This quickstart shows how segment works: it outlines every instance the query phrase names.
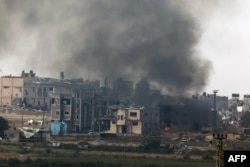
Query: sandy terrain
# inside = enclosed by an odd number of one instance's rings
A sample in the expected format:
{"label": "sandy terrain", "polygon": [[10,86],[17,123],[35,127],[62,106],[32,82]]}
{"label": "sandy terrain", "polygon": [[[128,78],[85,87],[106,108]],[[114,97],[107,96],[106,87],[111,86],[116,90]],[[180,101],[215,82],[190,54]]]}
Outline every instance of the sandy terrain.
{"label": "sandy terrain", "polygon": [[[0,112],[0,116],[8,120],[9,122],[9,126],[12,128],[17,128],[22,127],[22,123],[24,127],[26,122],[29,120],[34,120],[38,121],[38,120],[42,121],[43,119],[43,112],[33,111],[14,110],[1,110]],[[50,120],[50,114],[48,113],[44,113],[44,122],[49,122]],[[46,124],[45,124],[46,126],[48,125]],[[46,130],[46,127],[45,128]]]}

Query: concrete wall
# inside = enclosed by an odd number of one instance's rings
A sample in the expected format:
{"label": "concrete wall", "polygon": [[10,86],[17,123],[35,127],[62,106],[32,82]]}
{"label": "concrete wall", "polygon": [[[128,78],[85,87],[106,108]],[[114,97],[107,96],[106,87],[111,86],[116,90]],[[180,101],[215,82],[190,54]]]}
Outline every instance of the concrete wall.
{"label": "concrete wall", "polygon": [[126,114],[127,111],[123,109],[121,110],[120,108],[117,112],[117,123],[118,127],[120,125],[126,125],[126,120],[127,112]]}
{"label": "concrete wall", "polygon": [[142,110],[138,109],[119,109],[117,112],[117,120],[115,121],[110,121],[110,133],[127,134],[142,134],[142,127],[141,114]]}
{"label": "concrete wall", "polygon": [[132,125],[131,123],[132,128],[131,126],[132,132],[130,133],[135,134],[142,134],[142,122],[140,121],[132,121]]}
{"label": "concrete wall", "polygon": [[70,121],[71,121],[72,111],[72,97],[67,95],[54,95],[52,96],[51,113],[51,119],[55,121],[63,120]]}
{"label": "concrete wall", "polygon": [[[225,111],[228,110],[228,97],[224,96],[220,96],[216,95],[216,109],[219,110]],[[202,101],[207,102],[210,106],[210,108],[214,108],[214,94],[206,94],[204,95],[203,95],[199,97]]]}
{"label": "concrete wall", "polygon": [[6,76],[0,78],[0,105],[3,106],[11,106],[13,101],[14,100],[18,100],[17,103],[22,100],[23,96],[23,92],[24,80],[22,77],[18,77]]}
{"label": "concrete wall", "polygon": [[160,109],[158,108],[150,108],[148,109],[143,109],[141,115],[141,120],[143,121],[142,124],[142,133],[147,134],[151,134],[159,132],[160,128]]}
{"label": "concrete wall", "polygon": [[117,125],[116,120],[110,120],[110,130],[107,132],[111,133],[115,133],[116,135],[117,131]]}
{"label": "concrete wall", "polygon": [[131,120],[140,120],[140,119],[141,115],[140,117],[141,111],[140,109],[129,109],[128,112],[128,119]]}

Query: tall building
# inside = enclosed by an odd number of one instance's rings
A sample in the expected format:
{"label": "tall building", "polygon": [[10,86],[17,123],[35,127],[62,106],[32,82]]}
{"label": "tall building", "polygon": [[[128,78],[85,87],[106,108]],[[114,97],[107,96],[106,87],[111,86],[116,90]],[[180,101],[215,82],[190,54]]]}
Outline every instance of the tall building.
{"label": "tall building", "polygon": [[250,111],[250,95],[244,95],[243,100],[243,112]]}
{"label": "tall building", "polygon": [[233,93],[231,99],[228,100],[228,110],[232,112],[239,112],[241,111],[240,108],[243,108],[243,101],[239,99],[240,95],[236,93]]}
{"label": "tall building", "polygon": [[73,132],[77,133],[85,131],[91,129],[94,131],[98,131],[98,118],[101,117],[104,112],[102,109],[104,108],[98,95],[96,95],[99,88],[97,82],[71,82],[67,81],[69,86],[60,87],[59,91],[57,86],[56,88],[55,86],[54,91],[51,97],[52,98],[51,103],[51,116],[52,124],[58,124],[58,122],[64,122],[66,127],[68,133]]}
{"label": "tall building", "polygon": [[[216,110],[219,111],[224,111],[228,110],[228,97],[224,96],[220,96],[216,95]],[[199,99],[205,102],[210,105],[211,109],[215,108],[214,107],[214,94],[207,94],[205,91],[203,94],[197,97]]]}
{"label": "tall building", "polygon": [[84,115],[84,110],[82,110],[82,105],[80,96],[78,92],[75,92],[75,94],[66,94],[52,95],[51,106],[51,119],[52,123],[62,122],[66,124],[68,132],[74,132],[78,133],[83,130],[84,126],[83,124],[84,118],[87,115]]}
{"label": "tall building", "polygon": [[210,107],[203,102],[199,101],[195,100],[197,101],[189,101],[185,103],[180,104],[166,105],[162,106],[160,112],[160,122],[161,128],[169,127],[174,131],[199,131],[203,128],[209,126],[211,117],[211,112]]}

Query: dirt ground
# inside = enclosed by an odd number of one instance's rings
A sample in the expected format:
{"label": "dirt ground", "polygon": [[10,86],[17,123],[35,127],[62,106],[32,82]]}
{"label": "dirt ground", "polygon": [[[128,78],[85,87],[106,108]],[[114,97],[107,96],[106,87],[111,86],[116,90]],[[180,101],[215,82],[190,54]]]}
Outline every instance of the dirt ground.
{"label": "dirt ground", "polygon": [[[43,120],[44,118],[44,122],[51,122],[50,121],[50,114],[47,112],[32,111],[16,110],[8,110],[4,109],[6,110],[0,110],[0,117],[2,117],[8,120],[9,122],[10,127],[18,129],[19,127],[26,126],[23,124],[29,120]],[[190,145],[194,143],[194,146],[192,145],[193,148],[198,148],[201,150],[215,150],[216,148],[216,141],[212,141],[214,142],[211,147],[210,145],[209,147],[209,141],[213,139],[212,135],[207,134],[207,135],[202,134],[186,133],[166,133],[163,137],[165,138],[167,143],[170,142],[176,142],[171,139],[178,138],[180,138],[180,136],[183,138],[192,138],[198,135],[203,135],[206,137],[206,141],[203,142],[203,145],[200,144],[200,142],[195,143],[194,141],[193,143],[187,142],[183,142],[183,144]],[[246,148],[248,145],[250,149],[250,143],[242,142],[238,142],[239,135],[228,134],[228,139],[225,143],[225,148],[229,149],[240,148]],[[135,157],[140,156],[148,157],[171,158],[180,159],[183,157],[180,155],[171,155],[161,154],[131,153],[122,152],[118,154],[120,155],[127,156],[131,156]],[[33,154],[26,154],[10,153],[6,152],[6,153],[1,152],[0,154],[0,158],[17,158],[21,160],[23,160],[27,158],[35,159],[39,157],[39,155]],[[117,155],[117,152],[113,153],[112,152],[98,151],[86,151],[81,153],[82,155],[86,154],[95,155],[110,155],[112,154]],[[198,155],[191,155],[190,159],[202,159],[202,157]],[[100,144],[100,141],[96,142],[97,141],[92,141],[92,145],[104,144],[103,143],[102,141]],[[128,143],[125,144],[127,145],[134,145],[132,144],[138,145],[138,143],[132,142]],[[45,123],[45,129],[49,129],[49,124]],[[118,143],[114,143],[110,143],[106,145],[115,145]],[[42,125],[37,125],[38,127]]]}
{"label": "dirt ground", "polygon": [[50,114],[46,112],[31,111],[17,110],[13,110],[7,109],[9,110],[0,110],[0,116],[8,120],[10,128],[16,128],[18,129],[20,127],[25,126],[25,122],[29,121],[30,120],[34,120],[38,121],[38,120],[42,121],[44,119],[45,124],[45,129],[49,128],[47,124],[46,123],[50,121]]}
{"label": "dirt ground", "polygon": [[38,159],[39,157],[38,155],[32,154],[25,154],[11,153],[0,153],[0,159],[8,159],[13,158],[11,159],[15,158],[20,160],[24,160],[28,158],[32,159],[33,160]]}
{"label": "dirt ground", "polygon": [[[140,158],[138,157],[156,158],[161,158],[178,159],[182,159],[183,157],[182,155],[166,154],[145,153],[141,153],[123,152],[117,152],[99,151],[81,151],[80,154],[80,156],[84,156],[83,157],[87,155],[99,156],[115,156],[124,157],[122,156],[131,157],[135,157]],[[24,160],[28,158],[35,160],[35,159],[42,158],[47,158],[48,154],[47,156],[43,156],[38,154],[28,153],[23,154],[19,153],[6,153],[2,152],[1,154],[0,152],[0,159],[5,159],[16,158],[20,160]],[[193,155],[189,157],[194,160],[202,160],[202,156],[197,155]],[[56,156],[60,157],[60,155],[58,155]]]}

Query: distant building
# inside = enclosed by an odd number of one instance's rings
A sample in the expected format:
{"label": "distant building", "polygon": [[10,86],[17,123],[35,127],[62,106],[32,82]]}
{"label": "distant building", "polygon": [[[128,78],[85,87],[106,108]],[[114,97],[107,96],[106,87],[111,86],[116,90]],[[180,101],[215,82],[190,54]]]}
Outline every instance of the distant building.
{"label": "distant building", "polygon": [[239,99],[240,95],[235,93],[233,94],[232,95],[231,99],[228,100],[228,110],[232,112],[241,112],[243,107],[243,101]]}
{"label": "distant building", "polygon": [[201,101],[196,100],[192,100],[184,103],[171,105],[165,105],[161,107],[160,112],[160,121],[161,129],[168,127],[170,127],[172,131],[200,131],[202,128],[211,126],[210,125],[211,115],[211,111],[209,106],[208,104]]}
{"label": "distant building", "polygon": [[117,112],[117,117],[110,120],[110,128],[109,132],[111,133],[124,134],[138,134],[136,135],[145,134],[150,134],[159,132],[160,129],[159,124],[159,109],[154,109],[134,108],[125,108],[123,109],[119,109]]}
{"label": "distant building", "polygon": [[141,117],[143,125],[142,123],[142,133],[145,134],[157,134],[161,131],[160,122],[160,109],[158,108],[143,108]]}
{"label": "distant building", "polygon": [[24,82],[24,78],[19,76],[2,76],[0,79],[0,105],[3,106],[13,106],[11,105],[16,104],[20,105],[22,103],[23,97]]}
{"label": "distant building", "polygon": [[[102,116],[101,113],[103,113],[101,109],[102,109],[104,104],[100,103],[100,102],[99,98],[93,98],[95,93],[91,89],[87,88],[82,85],[83,86],[77,87],[79,88],[76,87],[70,91],[69,92],[65,91],[63,92],[61,91],[57,93],[52,94],[51,99],[51,120],[54,122],[63,122],[67,123],[67,131],[68,133],[73,132],[77,133],[93,128],[94,132],[98,130],[96,126],[97,122],[97,118]],[[96,128],[92,127],[95,126]],[[90,93],[93,92],[93,94]]]}
{"label": "distant building", "polygon": [[[90,100],[90,111],[91,125],[90,129],[93,131],[100,131],[104,129],[102,128],[101,128],[104,123],[105,119],[107,123],[107,118],[104,117],[109,115],[107,115],[107,103],[106,99],[101,96],[99,96],[95,94]],[[105,125],[106,127],[106,122]]]}
{"label": "distant building", "polygon": [[24,81],[24,96],[23,100],[25,105],[28,106],[40,108],[44,110],[50,110],[51,96],[55,94],[73,94],[75,89],[77,89],[83,85],[84,84],[83,79],[78,79],[64,80],[52,78],[46,78],[36,77],[32,79],[30,77],[26,78],[25,76]]}
{"label": "distant building", "polygon": [[[224,96],[222,96],[216,95],[216,110],[224,111],[228,110],[228,97]],[[213,109],[214,107],[214,94],[207,94],[205,91],[202,95],[197,95],[192,97],[203,101],[210,105],[210,108]]]}
{"label": "distant building", "polygon": [[244,95],[243,100],[243,106],[242,110],[243,112],[250,111],[250,95]]}
{"label": "distant building", "polygon": [[233,93],[232,95],[232,99],[239,99],[240,98],[240,94],[236,93]]}

